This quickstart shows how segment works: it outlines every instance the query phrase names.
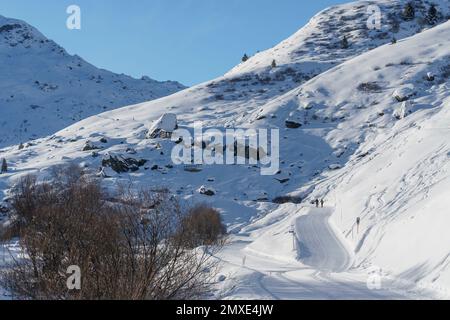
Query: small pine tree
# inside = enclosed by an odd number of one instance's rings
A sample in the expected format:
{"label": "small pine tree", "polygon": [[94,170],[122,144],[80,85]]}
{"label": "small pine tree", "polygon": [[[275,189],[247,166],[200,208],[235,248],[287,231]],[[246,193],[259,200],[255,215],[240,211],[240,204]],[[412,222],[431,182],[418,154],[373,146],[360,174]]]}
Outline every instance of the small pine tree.
{"label": "small pine tree", "polygon": [[346,36],[344,36],[344,37],[341,41],[341,47],[342,49],[346,49],[349,48],[349,42]]}
{"label": "small pine tree", "polygon": [[249,60],[249,58],[247,54],[243,54],[245,55],[242,57],[242,62],[245,62]]}
{"label": "small pine tree", "polygon": [[410,2],[405,5],[402,15],[403,15],[403,19],[407,21],[409,20],[413,20],[415,17],[415,9],[412,3]]}
{"label": "small pine tree", "polygon": [[277,66],[276,60],[273,60],[271,66],[272,68],[276,68]]}
{"label": "small pine tree", "polygon": [[7,163],[5,158],[3,158],[2,161],[1,169],[0,173],[5,173],[9,170],[8,169]]}
{"label": "small pine tree", "polygon": [[434,25],[435,24],[437,20],[438,12],[435,5],[433,4],[432,3],[428,11],[427,16],[427,21],[430,25]]}

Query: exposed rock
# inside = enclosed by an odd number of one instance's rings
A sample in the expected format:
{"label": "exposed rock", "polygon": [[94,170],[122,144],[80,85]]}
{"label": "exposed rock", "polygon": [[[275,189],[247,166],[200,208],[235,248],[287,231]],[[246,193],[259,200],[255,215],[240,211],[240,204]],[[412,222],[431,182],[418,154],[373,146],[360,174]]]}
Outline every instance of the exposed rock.
{"label": "exposed rock", "polygon": [[413,89],[410,87],[406,86],[395,90],[393,94],[393,97],[399,102],[403,102],[409,100],[415,93]]}
{"label": "exposed rock", "polygon": [[203,186],[201,186],[198,190],[199,193],[203,195],[209,196],[213,196],[217,193],[216,192],[214,189]]}
{"label": "exposed rock", "polygon": [[289,203],[298,204],[302,203],[302,198],[298,196],[292,196],[289,195],[285,196],[280,196],[273,199],[272,202],[278,204],[282,204]]}
{"label": "exposed rock", "polygon": [[200,166],[192,165],[186,165],[184,169],[184,171],[193,173],[197,173],[202,171],[202,168]]}
{"label": "exposed rock", "polygon": [[282,184],[284,184],[290,181],[290,179],[288,178],[281,179],[275,178],[276,180]]}
{"label": "exposed rock", "polygon": [[293,129],[297,129],[303,126],[302,125],[302,124],[298,122],[291,120],[286,120],[285,124],[287,128]]}
{"label": "exposed rock", "polygon": [[108,159],[103,159],[102,164],[103,167],[109,167],[114,171],[117,173],[125,173],[130,171],[133,172],[138,171],[140,167],[144,166],[147,161],[147,160],[142,159],[138,160],[133,158],[124,158],[120,156],[116,156],[110,155]]}
{"label": "exposed rock", "polygon": [[89,141],[86,141],[85,145],[82,150],[83,151],[91,151],[100,149],[100,148],[96,146]]}
{"label": "exposed rock", "polygon": [[342,168],[343,167],[339,164],[331,164],[330,166],[329,164],[329,169],[332,170],[338,170]]}
{"label": "exposed rock", "polygon": [[224,275],[220,275],[217,277],[217,281],[220,282],[224,282],[226,280],[226,276]]}
{"label": "exposed rock", "polygon": [[400,107],[395,110],[394,111],[393,116],[397,119],[399,120],[403,119],[407,116],[412,113],[412,102],[408,100],[403,102]]}
{"label": "exposed rock", "polygon": [[244,194],[250,199],[248,200],[257,201],[268,201],[269,199],[267,192],[259,190],[254,190],[256,191],[249,191]]}

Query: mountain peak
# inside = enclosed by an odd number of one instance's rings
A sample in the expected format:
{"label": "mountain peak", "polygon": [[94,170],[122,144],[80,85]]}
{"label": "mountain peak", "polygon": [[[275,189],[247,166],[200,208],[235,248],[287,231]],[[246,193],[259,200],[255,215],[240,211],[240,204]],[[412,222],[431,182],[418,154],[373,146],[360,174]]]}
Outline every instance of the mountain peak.
{"label": "mountain peak", "polygon": [[76,55],[71,55],[63,48],[53,41],[48,39],[34,27],[20,20],[0,16],[0,60],[3,66],[0,76],[0,105],[3,119],[8,120],[0,120],[0,146],[23,142],[48,135],[86,117],[122,106],[151,100],[171,94],[185,88],[181,83],[170,81],[160,82],[145,76],[140,80],[124,75],[120,75],[95,67]]}

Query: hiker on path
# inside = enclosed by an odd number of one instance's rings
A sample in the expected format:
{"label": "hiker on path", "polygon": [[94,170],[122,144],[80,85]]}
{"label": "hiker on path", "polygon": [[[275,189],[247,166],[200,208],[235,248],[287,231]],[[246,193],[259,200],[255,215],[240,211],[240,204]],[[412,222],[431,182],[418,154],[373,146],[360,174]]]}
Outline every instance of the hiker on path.
{"label": "hiker on path", "polygon": [[321,199],[321,207],[324,208],[324,199]]}
{"label": "hiker on path", "polygon": [[356,221],[357,225],[357,232],[359,235],[359,231],[361,220],[360,216],[359,218],[358,216]]}
{"label": "hiker on path", "polygon": [[320,200],[316,199],[315,204],[316,204],[316,208],[319,208],[319,201]]}

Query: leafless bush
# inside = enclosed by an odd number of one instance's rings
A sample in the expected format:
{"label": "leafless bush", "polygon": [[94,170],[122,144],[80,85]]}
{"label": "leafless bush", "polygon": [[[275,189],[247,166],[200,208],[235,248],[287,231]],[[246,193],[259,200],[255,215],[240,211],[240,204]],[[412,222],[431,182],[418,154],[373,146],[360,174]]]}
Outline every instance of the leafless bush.
{"label": "leafless bush", "polygon": [[378,83],[374,82],[366,82],[368,83],[363,83],[359,84],[358,89],[359,91],[366,92],[378,92],[382,90],[381,86]]}
{"label": "leafless bush", "polygon": [[183,231],[187,236],[186,243],[193,248],[200,246],[215,244],[226,234],[226,228],[223,223],[220,213],[216,210],[206,205],[200,205],[191,209],[186,216],[182,219]]}
{"label": "leafless bush", "polygon": [[[144,191],[133,194],[120,189],[113,195],[104,191],[98,183],[86,177],[80,172],[59,170],[54,173],[51,183],[38,183],[34,176],[26,176],[16,187],[13,205],[17,218],[16,224],[24,257],[16,259],[1,275],[3,285],[18,299],[90,299],[138,300],[151,299],[194,299],[203,297],[208,291],[215,274],[216,261],[210,257],[220,248],[222,232],[217,233],[216,227],[220,218],[212,208],[203,207],[184,213],[176,199],[167,194]],[[69,290],[66,284],[68,266],[78,265],[81,270],[81,290]],[[203,226],[201,217],[211,219]]]}

